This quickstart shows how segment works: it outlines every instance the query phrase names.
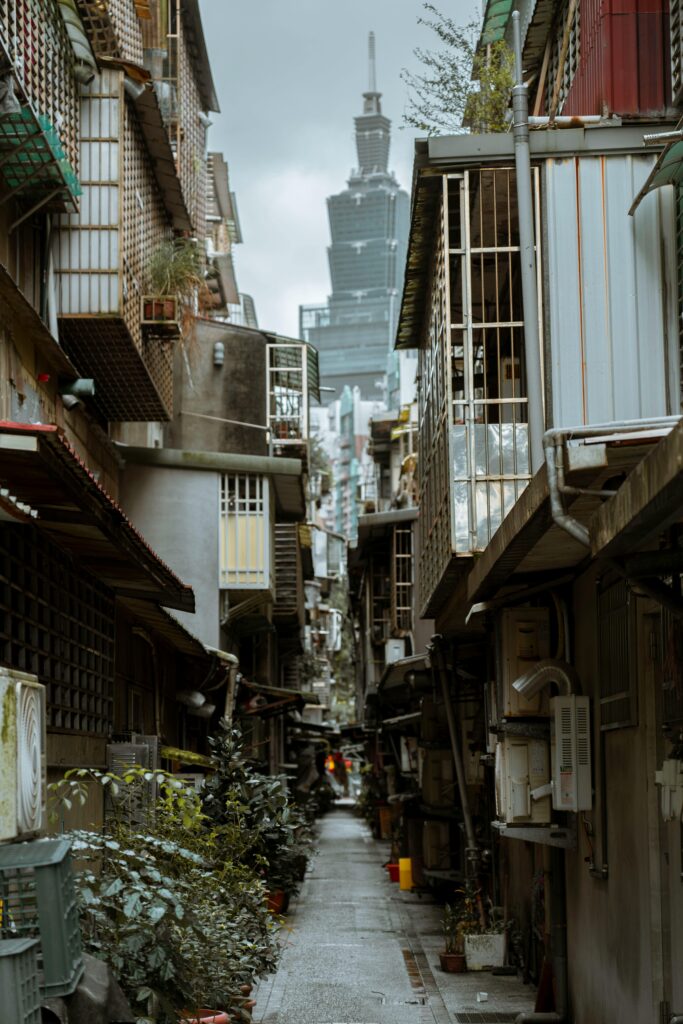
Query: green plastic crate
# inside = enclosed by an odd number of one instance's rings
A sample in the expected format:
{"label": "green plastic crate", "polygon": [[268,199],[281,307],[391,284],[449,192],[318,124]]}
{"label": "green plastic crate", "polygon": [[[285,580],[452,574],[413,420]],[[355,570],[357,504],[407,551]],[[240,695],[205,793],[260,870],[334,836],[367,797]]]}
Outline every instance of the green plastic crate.
{"label": "green plastic crate", "polygon": [[42,1000],[39,985],[37,955],[39,943],[34,939],[13,939],[0,941],[0,996],[2,1003],[1,1015],[3,1020],[15,1024],[40,1024],[41,1020],[40,1004]]}
{"label": "green plastic crate", "polygon": [[68,840],[58,838],[37,840],[0,846],[0,898],[3,902],[0,923],[0,939],[27,938],[40,940],[38,958],[41,990],[46,998],[71,994],[77,986],[83,972],[83,964],[80,927]]}

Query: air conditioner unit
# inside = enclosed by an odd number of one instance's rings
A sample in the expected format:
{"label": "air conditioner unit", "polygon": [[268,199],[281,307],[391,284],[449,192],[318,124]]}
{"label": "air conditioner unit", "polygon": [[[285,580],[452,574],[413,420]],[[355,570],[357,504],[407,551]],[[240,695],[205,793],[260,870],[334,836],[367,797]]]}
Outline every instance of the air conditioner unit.
{"label": "air conditioner unit", "polygon": [[498,819],[510,825],[547,825],[551,819],[551,800],[549,794],[537,799],[532,798],[532,792],[543,787],[547,789],[550,782],[550,769],[548,743],[544,740],[518,736],[506,735],[497,743],[495,766],[496,788],[496,807]]}
{"label": "air conditioner unit", "polygon": [[188,787],[194,789],[194,791],[198,793],[202,791],[205,781],[205,774],[201,773],[179,773],[174,775],[174,778],[178,780]]}
{"label": "air conditioner unit", "polygon": [[393,638],[385,641],[385,665],[392,664],[404,658],[405,658],[405,639],[399,638]]}
{"label": "air conditioner unit", "polygon": [[545,690],[532,698],[524,698],[515,690],[512,684],[533,667],[535,663],[550,656],[549,610],[544,608],[514,608],[502,610],[500,622],[501,632],[501,665],[502,675],[499,711],[502,718],[540,716],[547,717],[549,713],[548,698]]}
{"label": "air conditioner unit", "polygon": [[552,698],[550,702],[551,716],[552,802],[556,810],[575,812],[592,808],[590,713],[590,698],[583,696],[571,695]]}
{"label": "air conditioner unit", "polygon": [[[108,744],[106,748],[106,758],[107,770],[118,776],[124,776],[127,769],[139,767],[153,772],[158,766],[158,737],[133,734],[133,741]],[[154,815],[158,788],[155,780],[138,785],[134,793],[120,793],[115,799],[111,794],[111,788],[107,788],[107,805],[106,809],[109,814],[122,812],[127,814],[132,824],[143,824]],[[124,806],[124,799],[130,797],[128,806]]]}
{"label": "air conditioner unit", "polygon": [[45,689],[35,676],[0,667],[0,778],[2,782],[3,798],[0,802],[0,840],[27,838],[45,829],[46,791],[46,714]]}

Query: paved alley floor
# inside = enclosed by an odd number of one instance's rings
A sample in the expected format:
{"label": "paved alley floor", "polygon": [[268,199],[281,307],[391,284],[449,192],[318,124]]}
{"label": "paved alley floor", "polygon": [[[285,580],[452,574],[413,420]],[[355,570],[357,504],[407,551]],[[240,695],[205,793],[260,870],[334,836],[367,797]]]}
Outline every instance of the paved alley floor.
{"label": "paved alley floor", "polygon": [[[254,1020],[258,1024],[502,1024],[512,1023],[519,1012],[533,1009],[533,993],[515,978],[493,977],[488,971],[455,976],[443,974],[438,967],[438,952],[442,948],[441,909],[427,896],[400,892],[382,867],[389,847],[373,840],[365,824],[354,816],[350,806],[336,809],[322,820],[318,855],[313,859],[301,892],[285,921],[282,961],[276,974],[259,985]],[[485,1001],[477,1002],[477,993],[486,993]]]}

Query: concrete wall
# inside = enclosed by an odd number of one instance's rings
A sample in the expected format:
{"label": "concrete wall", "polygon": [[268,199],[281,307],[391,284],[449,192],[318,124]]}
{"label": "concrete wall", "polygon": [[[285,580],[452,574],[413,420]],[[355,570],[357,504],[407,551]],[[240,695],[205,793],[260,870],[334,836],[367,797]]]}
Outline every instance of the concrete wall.
{"label": "concrete wall", "polygon": [[219,576],[218,553],[219,497],[219,474],[214,472],[128,465],[122,476],[121,504],[132,521],[155,551],[176,573],[183,581],[193,587],[196,600],[196,614],[172,612],[203,643],[219,648]]}
{"label": "concrete wall", "polygon": [[[260,332],[232,325],[197,320],[192,337],[183,350],[178,346],[174,371],[174,418],[166,429],[165,447],[193,450],[267,455],[266,431],[257,427],[266,425],[266,338]],[[217,343],[224,345],[224,364],[218,367],[214,365],[214,351]],[[257,428],[238,425],[255,424]]]}

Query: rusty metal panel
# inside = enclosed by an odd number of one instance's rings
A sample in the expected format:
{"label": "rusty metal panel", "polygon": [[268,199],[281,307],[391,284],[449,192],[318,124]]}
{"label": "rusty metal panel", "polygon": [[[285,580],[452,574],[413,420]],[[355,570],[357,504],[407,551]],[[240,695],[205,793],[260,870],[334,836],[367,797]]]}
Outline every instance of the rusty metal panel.
{"label": "rusty metal panel", "polygon": [[564,426],[676,413],[679,388],[678,374],[674,198],[671,189],[663,188],[646,197],[632,218],[628,214],[630,198],[637,193],[652,167],[656,156],[647,152],[545,160],[544,169],[547,277],[546,300],[549,326],[553,425]]}
{"label": "rusty metal panel", "polygon": [[[580,0],[580,52],[579,63],[561,112],[567,115],[609,114],[642,116],[664,114],[671,106],[671,85],[669,31],[669,6],[667,0]],[[555,30],[561,34],[562,26]]]}

